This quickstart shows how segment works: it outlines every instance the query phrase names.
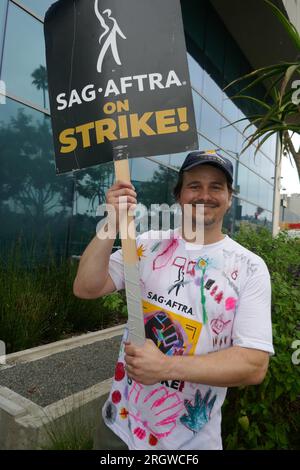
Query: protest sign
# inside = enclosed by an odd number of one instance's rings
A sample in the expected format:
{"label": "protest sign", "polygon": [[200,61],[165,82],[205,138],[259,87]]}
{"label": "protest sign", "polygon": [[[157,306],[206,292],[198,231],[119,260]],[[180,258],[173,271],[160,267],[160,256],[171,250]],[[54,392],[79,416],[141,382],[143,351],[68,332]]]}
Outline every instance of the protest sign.
{"label": "protest sign", "polygon": [[[195,149],[198,144],[180,4],[179,0],[59,0],[48,10],[45,21],[46,52],[51,113],[57,173],[61,174],[114,160],[115,171],[117,180],[130,181],[128,158],[175,153]],[[128,227],[132,226],[132,217],[128,216],[120,223],[129,321],[129,340],[141,345],[144,340],[143,312],[139,284],[138,258],[136,251],[135,233],[129,233]]]}
{"label": "protest sign", "polygon": [[62,173],[110,161],[116,158],[126,158],[159,155],[179,152],[197,148],[197,137],[182,20],[179,0],[60,0],[47,12],[45,28],[48,77],[57,173]]}

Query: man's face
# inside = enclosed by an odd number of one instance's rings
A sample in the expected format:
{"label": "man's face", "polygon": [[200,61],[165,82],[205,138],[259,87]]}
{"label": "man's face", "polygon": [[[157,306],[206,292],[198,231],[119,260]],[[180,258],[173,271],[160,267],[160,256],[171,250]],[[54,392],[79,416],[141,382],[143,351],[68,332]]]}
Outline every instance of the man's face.
{"label": "man's face", "polygon": [[184,204],[192,204],[193,206],[192,210],[193,220],[195,220],[196,208],[197,204],[204,204],[204,226],[206,227],[222,225],[224,215],[231,206],[232,196],[228,189],[226,176],[223,171],[211,165],[205,165],[200,165],[188,171],[184,172],[183,177],[183,183],[179,199],[178,201],[182,208]]}

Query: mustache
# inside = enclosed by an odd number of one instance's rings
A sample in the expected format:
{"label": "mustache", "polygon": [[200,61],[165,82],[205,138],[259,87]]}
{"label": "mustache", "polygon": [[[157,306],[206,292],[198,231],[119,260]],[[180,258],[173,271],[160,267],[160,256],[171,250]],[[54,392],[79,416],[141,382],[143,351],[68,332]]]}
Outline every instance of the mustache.
{"label": "mustache", "polygon": [[205,208],[205,206],[209,206],[218,207],[218,204],[214,202],[209,202],[199,201],[195,201],[191,203],[193,207],[194,206],[202,204]]}

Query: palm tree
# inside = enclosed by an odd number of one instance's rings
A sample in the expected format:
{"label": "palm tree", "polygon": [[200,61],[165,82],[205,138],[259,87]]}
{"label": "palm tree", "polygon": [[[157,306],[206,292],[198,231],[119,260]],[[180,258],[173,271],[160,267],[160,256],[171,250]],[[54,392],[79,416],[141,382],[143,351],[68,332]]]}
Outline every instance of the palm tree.
{"label": "palm tree", "polygon": [[43,90],[43,96],[44,108],[46,108],[46,90],[48,90],[48,81],[47,72],[46,68],[42,65],[40,65],[40,67],[35,70],[34,71],[31,75],[34,79],[32,82],[33,86],[34,84],[38,90]]}
{"label": "palm tree", "polygon": [[[256,129],[246,140],[243,152],[254,142],[258,143],[256,152],[263,145],[265,141],[273,135],[279,133],[283,151],[285,155],[290,154],[295,162],[299,178],[300,180],[300,146],[297,150],[292,142],[293,133],[300,134],[300,99],[296,97],[300,95],[299,90],[295,89],[300,82],[295,79],[299,79],[300,69],[300,35],[294,26],[276,6],[269,0],[263,0],[268,4],[285,28],[288,34],[293,42],[299,50],[299,56],[292,62],[285,62],[258,69],[230,83],[226,88],[238,83],[247,81],[247,85],[243,87],[239,94],[234,96],[233,99],[242,99],[250,101],[260,106],[261,111],[236,122],[248,119],[252,122],[245,128],[245,132],[251,125],[255,124]],[[250,95],[249,91],[254,87],[262,84],[267,86],[267,92],[263,100],[258,99]]]}

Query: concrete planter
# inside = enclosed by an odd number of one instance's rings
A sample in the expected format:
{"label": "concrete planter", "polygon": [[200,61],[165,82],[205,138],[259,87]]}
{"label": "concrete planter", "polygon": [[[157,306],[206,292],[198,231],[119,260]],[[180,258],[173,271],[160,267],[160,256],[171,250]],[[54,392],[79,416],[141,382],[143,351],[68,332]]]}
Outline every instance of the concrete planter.
{"label": "concrete planter", "polygon": [[[93,429],[97,420],[100,416],[101,408],[109,392],[111,385],[117,347],[124,330],[124,325],[54,343],[9,355],[6,358],[6,365],[0,367],[0,449],[6,450],[17,449],[41,449],[49,444],[49,429],[63,430],[71,422],[87,426]],[[60,395],[67,395],[60,399],[45,405],[37,403],[51,401],[51,389],[46,398],[40,397],[30,400],[26,388],[26,370],[36,366],[37,375],[46,369],[47,376],[53,384],[61,379],[55,369],[51,371],[51,361],[61,361],[60,364],[68,364],[70,354],[84,359],[85,353],[90,355],[93,347],[99,356],[92,372],[98,368],[103,368],[103,373],[99,382],[95,374],[95,383],[91,386],[91,373],[88,377],[90,385],[85,388],[84,384],[79,384],[80,391],[68,394],[68,388],[65,383]],[[21,385],[5,386],[9,381],[14,382],[14,376],[21,376]],[[76,370],[76,361],[72,365],[72,376],[82,375],[82,370]],[[114,341],[115,343],[113,354],[109,352]],[[24,393],[20,392],[23,384],[25,386]],[[106,364],[101,363],[102,357]],[[50,372],[47,370],[50,363]]]}

